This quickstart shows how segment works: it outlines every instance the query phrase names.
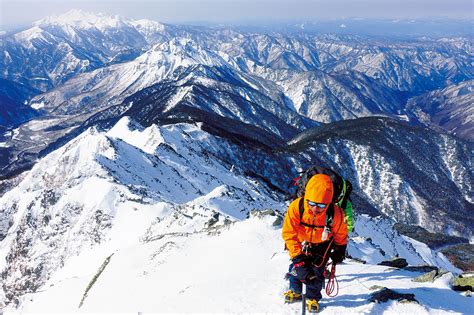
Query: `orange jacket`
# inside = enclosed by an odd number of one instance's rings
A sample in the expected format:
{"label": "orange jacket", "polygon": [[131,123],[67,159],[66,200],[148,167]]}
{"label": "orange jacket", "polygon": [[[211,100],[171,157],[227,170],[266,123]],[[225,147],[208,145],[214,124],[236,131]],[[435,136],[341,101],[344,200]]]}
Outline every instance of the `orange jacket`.
{"label": "orange jacket", "polygon": [[[292,258],[302,253],[302,248],[301,244],[304,240],[310,243],[319,243],[324,242],[322,239],[322,233],[326,224],[326,213],[328,206],[320,213],[315,214],[308,208],[307,200],[319,203],[330,204],[333,194],[333,185],[329,176],[322,174],[317,174],[311,178],[306,187],[305,196],[295,200],[290,204],[285,217],[282,230],[282,236]],[[334,215],[329,238],[333,237],[335,244],[340,245],[347,244],[348,231],[343,210],[334,204]],[[299,202],[301,198],[304,198],[304,212],[300,222]],[[303,222],[310,225],[322,227],[310,227],[299,224]]]}

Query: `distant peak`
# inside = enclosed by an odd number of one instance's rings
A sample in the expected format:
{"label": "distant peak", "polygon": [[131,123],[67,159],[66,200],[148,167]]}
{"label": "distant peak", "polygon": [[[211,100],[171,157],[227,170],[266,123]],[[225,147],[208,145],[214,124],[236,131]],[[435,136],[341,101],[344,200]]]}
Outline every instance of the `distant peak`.
{"label": "distant peak", "polygon": [[33,24],[36,25],[72,25],[86,28],[89,27],[95,27],[99,28],[110,27],[116,27],[120,24],[128,22],[126,19],[117,15],[113,16],[100,13],[96,13],[88,12],[76,9],[74,9],[60,15],[53,15],[38,21]]}
{"label": "distant peak", "polygon": [[141,20],[136,20],[131,22],[132,24],[133,25],[139,29],[146,29],[154,31],[164,31],[165,27],[162,23],[153,20],[145,19],[139,19]]}

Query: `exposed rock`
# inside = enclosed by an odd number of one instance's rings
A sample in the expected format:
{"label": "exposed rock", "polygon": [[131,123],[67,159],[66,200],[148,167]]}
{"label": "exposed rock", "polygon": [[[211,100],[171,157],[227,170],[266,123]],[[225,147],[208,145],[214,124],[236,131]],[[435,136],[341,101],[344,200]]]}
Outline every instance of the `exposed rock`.
{"label": "exposed rock", "polygon": [[474,272],[474,244],[462,244],[448,247],[440,251],[450,260],[450,261],[454,266],[466,272]]}
{"label": "exposed rock", "polygon": [[435,280],[448,273],[447,271],[443,270],[436,269],[422,275],[412,280],[412,281],[417,282],[432,282]]}
{"label": "exposed rock", "polygon": [[384,288],[371,294],[369,301],[372,302],[377,303],[381,303],[386,302],[390,300],[396,300],[402,302],[412,302],[419,303],[416,299],[414,294],[410,293],[405,294],[394,291],[385,287]]}
{"label": "exposed rock", "polygon": [[407,259],[396,257],[390,260],[380,262],[378,265],[382,265],[387,266],[398,268],[404,268],[409,265],[408,264],[406,260]]}
{"label": "exposed rock", "polygon": [[249,217],[253,217],[262,218],[266,216],[275,216],[276,218],[272,225],[276,227],[280,227],[281,226],[283,222],[283,218],[284,218],[282,214],[276,210],[268,209],[264,209],[266,210],[254,210],[250,211],[249,216]]}
{"label": "exposed rock", "polygon": [[378,285],[374,285],[370,287],[369,290],[382,290],[386,287],[383,287]]}
{"label": "exposed rock", "polygon": [[405,224],[399,223],[395,223],[394,227],[399,233],[407,236],[421,242],[427,244],[430,248],[435,249],[449,245],[456,245],[465,243],[469,243],[469,240],[465,238],[453,236],[448,235],[439,233],[432,233],[423,228],[419,226]]}
{"label": "exposed rock", "polygon": [[438,267],[434,266],[424,265],[420,266],[409,266],[402,268],[405,270],[413,272],[422,272],[427,273],[435,270],[438,271]]}
{"label": "exposed rock", "polygon": [[418,277],[412,280],[412,281],[417,282],[433,282],[437,274],[437,271],[435,270],[433,270]]}
{"label": "exposed rock", "polygon": [[283,218],[280,216],[278,216],[275,221],[274,221],[272,225],[276,227],[280,227],[281,226],[283,222]]}
{"label": "exposed rock", "polygon": [[217,212],[213,212],[213,213],[211,217],[205,224],[205,226],[209,228],[215,225],[219,220],[219,218],[220,214]]}
{"label": "exposed rock", "polygon": [[363,264],[364,264],[368,263],[364,260],[348,255],[347,258],[351,260],[352,261]]}
{"label": "exposed rock", "polygon": [[461,275],[460,275],[454,278],[452,288],[457,291],[473,291],[474,283],[474,273],[469,273]]}

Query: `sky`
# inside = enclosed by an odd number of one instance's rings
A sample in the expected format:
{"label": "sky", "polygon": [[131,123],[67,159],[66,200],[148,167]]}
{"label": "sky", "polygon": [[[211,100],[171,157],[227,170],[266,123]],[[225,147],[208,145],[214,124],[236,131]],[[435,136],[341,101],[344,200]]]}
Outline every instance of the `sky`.
{"label": "sky", "polygon": [[71,9],[79,9],[110,14],[116,14],[135,19],[146,18],[168,23],[199,22],[229,23],[254,22],[258,21],[267,22],[301,20],[355,18],[412,19],[441,18],[462,19],[473,19],[473,2],[469,0],[285,0],[167,0],[74,0],[70,1],[58,0],[0,0],[1,9],[0,28],[5,29],[17,26],[27,25],[46,16],[63,13]]}

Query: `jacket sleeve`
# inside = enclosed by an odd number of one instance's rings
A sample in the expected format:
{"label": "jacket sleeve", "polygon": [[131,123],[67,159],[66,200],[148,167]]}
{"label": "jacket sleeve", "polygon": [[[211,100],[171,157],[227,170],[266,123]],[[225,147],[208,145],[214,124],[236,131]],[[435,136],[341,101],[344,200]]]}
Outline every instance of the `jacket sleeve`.
{"label": "jacket sleeve", "polygon": [[298,255],[302,253],[301,243],[298,238],[298,234],[297,229],[300,223],[299,211],[297,206],[298,202],[294,203],[299,199],[297,199],[289,205],[284,221],[282,229],[282,236],[285,242],[287,249],[289,250],[290,258],[293,258]]}
{"label": "jacket sleeve", "polygon": [[345,221],[345,214],[343,210],[339,207],[337,205],[334,210],[337,211],[337,215],[335,217],[335,221],[333,227],[333,231],[334,243],[337,245],[343,245],[347,244],[348,240],[348,225]]}

